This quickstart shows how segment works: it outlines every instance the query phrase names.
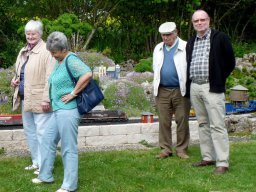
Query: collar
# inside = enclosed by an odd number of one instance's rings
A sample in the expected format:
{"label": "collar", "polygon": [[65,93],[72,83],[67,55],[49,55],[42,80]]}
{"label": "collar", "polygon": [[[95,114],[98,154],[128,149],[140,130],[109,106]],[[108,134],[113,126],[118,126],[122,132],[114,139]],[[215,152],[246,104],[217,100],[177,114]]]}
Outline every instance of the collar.
{"label": "collar", "polygon": [[32,50],[31,48],[28,44],[24,47],[23,52],[28,52],[39,53],[41,47],[43,43],[43,42],[42,38],[41,40],[39,40],[37,44],[33,47],[32,46]]}
{"label": "collar", "polygon": [[172,46],[167,46],[169,45],[164,44],[164,47],[168,50],[166,51],[170,51],[173,47],[175,47],[178,42],[178,36]]}
{"label": "collar", "polygon": [[211,38],[210,37],[211,31],[210,27],[201,38],[197,33],[196,37],[197,41],[199,39],[203,40]]}

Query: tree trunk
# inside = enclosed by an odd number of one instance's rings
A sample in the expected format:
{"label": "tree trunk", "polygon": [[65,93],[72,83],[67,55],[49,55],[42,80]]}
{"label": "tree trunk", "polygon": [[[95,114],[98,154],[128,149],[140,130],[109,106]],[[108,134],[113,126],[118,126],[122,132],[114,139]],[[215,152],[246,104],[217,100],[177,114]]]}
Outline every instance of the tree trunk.
{"label": "tree trunk", "polygon": [[84,46],[83,47],[84,52],[87,48],[90,42],[93,37],[93,36],[96,31],[96,29],[92,29],[92,30],[88,37]]}

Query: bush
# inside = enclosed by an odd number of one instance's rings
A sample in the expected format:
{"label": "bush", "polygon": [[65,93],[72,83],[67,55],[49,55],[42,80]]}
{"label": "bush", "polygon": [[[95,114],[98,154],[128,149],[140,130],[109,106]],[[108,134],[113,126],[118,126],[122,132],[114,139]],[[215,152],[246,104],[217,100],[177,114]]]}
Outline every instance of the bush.
{"label": "bush", "polygon": [[141,59],[137,65],[135,66],[134,70],[137,72],[144,72],[148,71],[149,72],[153,72],[152,63],[153,62],[152,57],[145,59]]}
{"label": "bush", "polygon": [[77,54],[92,70],[95,67],[97,67],[102,65],[106,67],[110,66],[114,66],[116,64],[113,61],[104,55],[100,53],[94,52],[77,52]]}
{"label": "bush", "polygon": [[233,46],[234,52],[236,57],[238,57],[242,58],[244,55],[245,54],[252,53],[256,52],[256,43],[248,43],[244,42],[242,43],[234,43]]}
{"label": "bush", "polygon": [[0,53],[0,66],[5,69],[11,66],[15,63],[17,55],[18,55],[19,51],[19,50],[23,45],[23,43],[20,43],[16,40],[5,40],[9,42],[6,42],[2,45],[0,45],[1,52]]}

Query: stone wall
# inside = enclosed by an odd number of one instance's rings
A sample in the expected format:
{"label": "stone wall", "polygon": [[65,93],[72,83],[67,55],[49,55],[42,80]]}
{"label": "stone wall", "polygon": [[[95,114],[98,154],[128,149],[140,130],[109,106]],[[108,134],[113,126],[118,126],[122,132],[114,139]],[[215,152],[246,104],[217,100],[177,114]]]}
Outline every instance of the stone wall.
{"label": "stone wall", "polygon": [[[85,151],[89,149],[114,148],[113,147],[123,146],[122,147],[134,145],[139,145],[140,142],[145,142],[151,145],[158,146],[158,122],[154,123],[137,123],[131,124],[109,125],[81,126],[79,128],[78,141],[78,145],[79,151]],[[7,152],[20,151],[27,153],[28,149],[23,129],[18,130],[0,130],[0,148],[4,148]],[[192,143],[198,142],[197,122],[195,121],[190,121],[191,144]],[[176,125],[173,121],[173,142],[176,143]]]}
{"label": "stone wall", "polygon": [[[158,128],[159,130],[158,122],[153,123],[139,123],[127,124],[105,125],[98,125],[90,126],[92,125],[82,126],[79,127],[78,144],[79,151],[106,150],[134,148],[134,146],[141,148],[145,148],[146,147],[139,143],[146,143],[154,146],[158,146]],[[23,129],[13,130],[0,130],[0,149],[4,148],[6,152],[13,155],[28,154],[28,148]],[[226,117],[226,125],[229,132],[250,132],[256,135],[256,115],[252,114],[243,114],[241,115],[230,115]],[[199,139],[198,132],[198,126],[197,121],[193,120],[189,120],[190,130],[190,144],[198,143]],[[176,125],[173,121],[173,143],[176,144]]]}

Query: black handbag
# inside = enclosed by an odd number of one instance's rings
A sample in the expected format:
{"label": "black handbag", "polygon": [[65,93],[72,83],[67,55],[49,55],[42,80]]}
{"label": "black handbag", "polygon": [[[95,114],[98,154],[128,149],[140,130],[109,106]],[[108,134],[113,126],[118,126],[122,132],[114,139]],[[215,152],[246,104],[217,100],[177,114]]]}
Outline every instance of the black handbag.
{"label": "black handbag", "polygon": [[[89,82],[85,88],[78,94],[76,98],[78,111],[81,115],[85,114],[89,112],[96,106],[104,99],[104,96],[101,90],[94,79],[92,77]],[[68,56],[66,59],[66,60],[65,64],[70,77],[75,87],[77,81],[72,74],[68,66]]]}

